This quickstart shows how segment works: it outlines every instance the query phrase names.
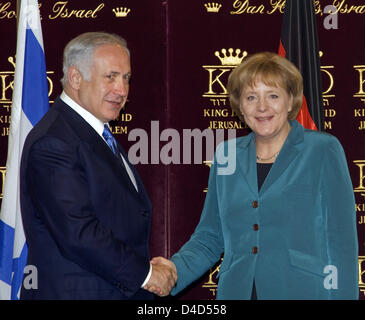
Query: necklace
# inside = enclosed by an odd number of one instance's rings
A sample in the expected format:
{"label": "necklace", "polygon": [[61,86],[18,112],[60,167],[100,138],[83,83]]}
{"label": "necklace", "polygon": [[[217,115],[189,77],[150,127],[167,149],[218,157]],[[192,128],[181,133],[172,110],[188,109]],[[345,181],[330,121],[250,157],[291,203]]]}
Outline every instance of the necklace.
{"label": "necklace", "polygon": [[278,155],[280,151],[277,152],[268,158],[261,158],[260,156],[256,155],[257,160],[262,161],[266,161],[270,160],[274,158]]}

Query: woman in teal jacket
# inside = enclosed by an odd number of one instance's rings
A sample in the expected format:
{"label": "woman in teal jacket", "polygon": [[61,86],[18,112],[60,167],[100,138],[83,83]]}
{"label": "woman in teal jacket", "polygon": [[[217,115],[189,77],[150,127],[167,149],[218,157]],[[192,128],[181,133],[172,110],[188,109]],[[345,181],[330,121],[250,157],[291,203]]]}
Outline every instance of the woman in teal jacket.
{"label": "woman in teal jacket", "polygon": [[[210,171],[208,190],[200,222],[191,238],[171,259],[176,267],[178,280],[171,294],[176,294],[202,275],[217,262],[224,252],[224,257],[218,276],[217,299],[345,299],[358,299],[358,253],[355,202],[352,185],[344,152],[338,140],[329,134],[304,129],[295,119],[302,105],[302,77],[294,65],[284,58],[272,53],[260,53],[247,58],[231,73],[228,83],[231,106],[253,131],[247,136],[224,142],[217,148],[214,161]],[[236,150],[230,153],[228,161],[232,161],[236,168],[233,174],[225,173],[222,161],[229,150]],[[151,263],[161,262],[163,258],[156,258]]]}

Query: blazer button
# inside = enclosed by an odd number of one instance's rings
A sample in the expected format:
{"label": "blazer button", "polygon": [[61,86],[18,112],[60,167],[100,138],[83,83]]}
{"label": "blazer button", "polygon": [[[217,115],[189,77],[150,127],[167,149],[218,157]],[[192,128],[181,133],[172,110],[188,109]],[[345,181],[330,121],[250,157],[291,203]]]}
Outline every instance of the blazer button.
{"label": "blazer button", "polygon": [[255,245],[252,249],[252,253],[255,254],[259,253],[258,252],[258,249]]}
{"label": "blazer button", "polygon": [[257,202],[256,200],[252,202],[252,207],[254,208],[258,208],[258,200]]}
{"label": "blazer button", "polygon": [[253,230],[256,231],[260,230],[259,229],[259,228],[258,224],[254,224],[253,226]]}

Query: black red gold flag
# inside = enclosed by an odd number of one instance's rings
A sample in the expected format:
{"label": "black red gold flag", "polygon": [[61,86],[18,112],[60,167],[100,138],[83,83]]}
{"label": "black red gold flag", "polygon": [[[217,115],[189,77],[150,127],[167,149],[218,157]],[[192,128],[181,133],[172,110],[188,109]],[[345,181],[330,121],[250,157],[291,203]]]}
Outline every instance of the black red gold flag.
{"label": "black red gold flag", "polygon": [[305,128],[322,131],[323,129],[323,113],[322,90],[321,75],[319,59],[318,39],[315,13],[313,0],[287,0],[285,6],[282,23],[281,35],[281,39],[279,47],[279,55],[283,56],[295,64],[300,71],[303,77],[303,88],[304,94],[302,107],[298,115],[297,119]]}

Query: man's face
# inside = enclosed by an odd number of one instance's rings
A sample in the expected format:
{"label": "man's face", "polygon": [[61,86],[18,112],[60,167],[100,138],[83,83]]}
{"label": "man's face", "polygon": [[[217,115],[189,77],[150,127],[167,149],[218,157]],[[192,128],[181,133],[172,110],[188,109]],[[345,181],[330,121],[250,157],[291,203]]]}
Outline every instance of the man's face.
{"label": "man's face", "polygon": [[129,90],[129,82],[131,74],[130,59],[125,48],[115,44],[101,46],[95,49],[93,62],[91,64],[91,77],[89,81],[82,78],[78,92],[78,103],[87,110],[104,123],[108,122],[117,118],[121,110],[126,102]]}

